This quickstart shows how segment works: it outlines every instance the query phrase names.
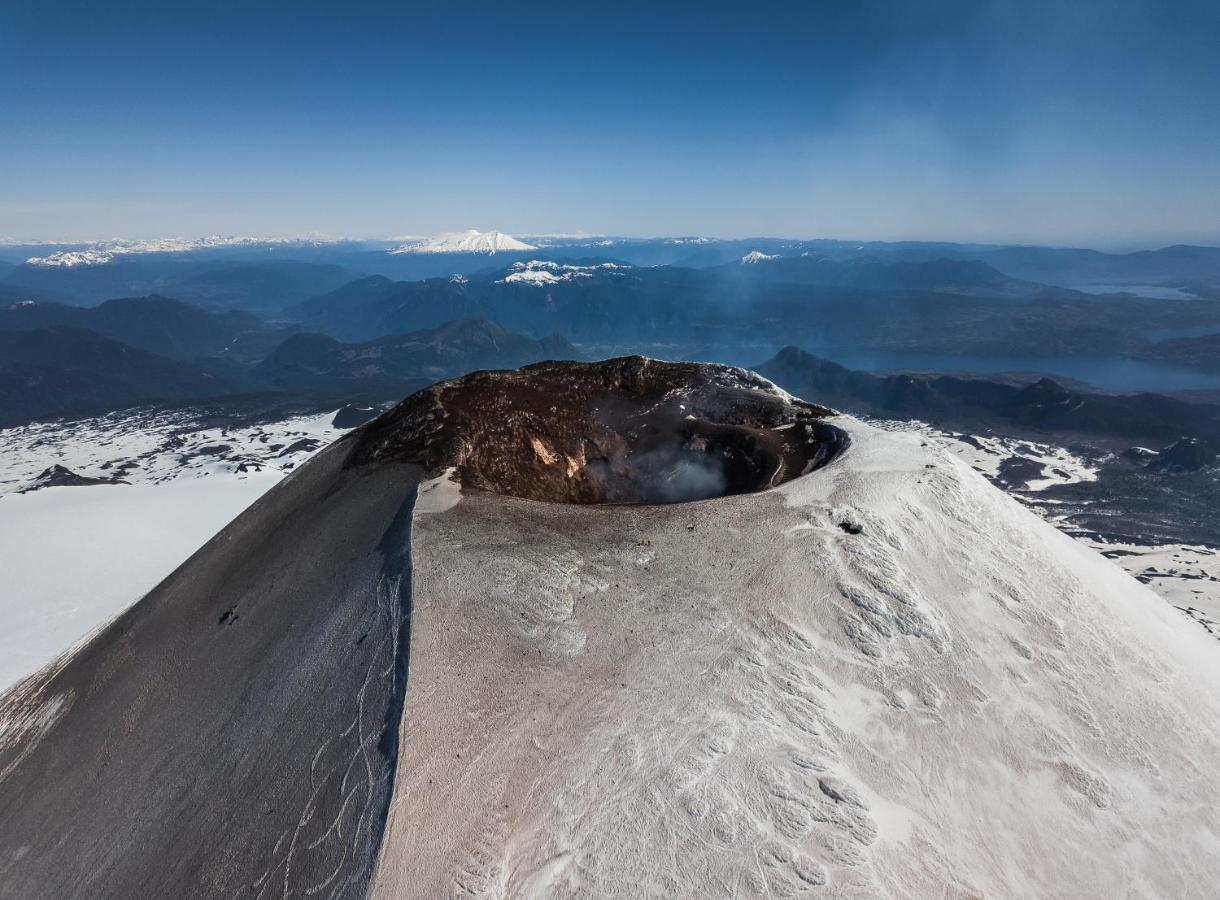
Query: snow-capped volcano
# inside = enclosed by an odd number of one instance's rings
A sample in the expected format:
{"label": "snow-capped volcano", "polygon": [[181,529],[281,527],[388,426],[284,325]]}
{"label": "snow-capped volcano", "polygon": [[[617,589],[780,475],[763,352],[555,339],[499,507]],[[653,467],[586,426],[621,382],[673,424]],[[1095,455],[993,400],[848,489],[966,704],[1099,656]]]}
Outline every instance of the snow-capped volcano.
{"label": "snow-capped volcano", "polygon": [[515,252],[537,249],[537,247],[498,231],[481,232],[474,229],[464,231],[442,233],[431,237],[405,243],[386,252],[393,254],[417,253],[422,254],[457,253],[477,253],[490,255],[499,252]]}

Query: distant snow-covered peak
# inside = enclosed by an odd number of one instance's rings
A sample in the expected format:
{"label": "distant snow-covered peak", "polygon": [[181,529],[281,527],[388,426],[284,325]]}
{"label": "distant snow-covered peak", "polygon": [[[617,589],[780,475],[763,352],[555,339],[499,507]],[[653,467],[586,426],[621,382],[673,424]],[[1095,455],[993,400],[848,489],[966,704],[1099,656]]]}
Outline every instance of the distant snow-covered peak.
{"label": "distant snow-covered peak", "polygon": [[742,257],[740,261],[742,265],[751,265],[780,258],[778,254],[769,255],[758,251],[752,251]]}
{"label": "distant snow-covered peak", "polygon": [[520,283],[542,286],[593,277],[595,273],[613,273],[632,267],[609,262],[586,266],[567,264],[544,260],[531,260],[527,262],[516,262],[510,268],[510,272],[502,279],[496,280],[496,284],[507,284]]}
{"label": "distant snow-covered peak", "polygon": [[104,265],[114,262],[116,256],[164,253],[184,253],[202,250],[236,247],[301,244],[315,245],[334,242],[332,239],[319,237],[297,238],[262,238],[213,235],[199,238],[162,238],[150,240],[118,240],[90,242],[82,249],[56,251],[45,256],[27,258],[26,265],[44,268],[63,268]]}
{"label": "distant snow-covered peak", "polygon": [[702,245],[717,242],[715,238],[700,236],[688,236],[686,237],[677,237],[665,239],[665,243],[671,245]]}
{"label": "distant snow-covered peak", "polygon": [[498,231],[481,232],[473,228],[465,231],[442,233],[429,238],[408,242],[386,252],[393,254],[416,253],[471,253],[494,254],[498,252],[516,252],[537,249],[535,246],[518,240],[511,236]]}
{"label": "distant snow-covered peak", "polygon": [[99,250],[82,250],[80,251],[58,251],[43,257],[31,257],[26,260],[27,265],[44,268],[68,268],[104,265],[112,262],[114,257],[111,252]]}

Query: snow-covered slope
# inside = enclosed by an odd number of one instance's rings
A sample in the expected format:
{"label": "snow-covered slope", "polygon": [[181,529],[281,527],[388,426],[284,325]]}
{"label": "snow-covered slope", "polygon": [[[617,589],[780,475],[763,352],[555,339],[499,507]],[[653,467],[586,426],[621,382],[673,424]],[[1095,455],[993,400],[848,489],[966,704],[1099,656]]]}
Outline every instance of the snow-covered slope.
{"label": "snow-covered slope", "polygon": [[387,251],[392,254],[419,253],[467,253],[492,254],[499,252],[516,252],[537,249],[534,245],[528,244],[498,231],[481,232],[473,228],[465,231],[441,233],[432,237],[409,242]]}
{"label": "snow-covered slope", "polygon": [[778,254],[766,254],[760,251],[755,250],[748,253],[742,257],[740,261],[742,265],[751,265],[773,260],[780,258]]}
{"label": "snow-covered slope", "polygon": [[267,471],[283,476],[345,430],[333,426],[336,411],[266,422],[236,425],[216,424],[212,415],[189,408],[168,411],[138,408],[85,419],[60,422],[38,422],[0,430],[0,497],[24,490],[47,468],[58,464],[85,478],[119,478],[131,484],[158,484],[185,478],[199,478],[222,474],[241,475]]}
{"label": "snow-covered slope", "polygon": [[374,896],[476,894],[503,896],[790,896],[818,890],[837,897],[1178,897],[1206,895],[1220,880],[1220,666],[1207,636],[1119,569],[1038,519],[934,442],[842,421],[853,436],[852,450],[829,467],[771,492],[680,506],[603,511],[468,495],[441,513],[416,514],[413,535],[415,609],[411,683],[393,808]]}
{"label": "snow-covered slope", "polygon": [[514,263],[505,277],[495,282],[511,284],[517,283],[534,285],[539,287],[584,278],[590,278],[597,274],[615,274],[632,267],[609,262],[590,265],[566,264],[541,260],[531,260]]}
{"label": "snow-covered slope", "polygon": [[[136,601],[302,461],[344,432],[332,426],[334,412],[230,429],[202,423],[190,411],[160,412],[135,410],[76,422],[34,424],[0,431],[0,610],[6,625],[0,632],[0,691],[43,666]],[[112,478],[119,474],[124,484],[38,488],[40,471],[60,465],[85,478]]]}
{"label": "snow-covered slope", "polygon": [[114,254],[106,250],[90,250],[58,251],[43,257],[31,257],[25,261],[29,265],[42,268],[70,268],[103,265],[113,262]]}
{"label": "snow-covered slope", "polygon": [[133,604],[283,477],[283,473],[271,471],[203,479],[184,478],[161,484],[109,485],[52,488],[0,497],[0,590],[5,627],[0,634],[0,692],[42,667]]}

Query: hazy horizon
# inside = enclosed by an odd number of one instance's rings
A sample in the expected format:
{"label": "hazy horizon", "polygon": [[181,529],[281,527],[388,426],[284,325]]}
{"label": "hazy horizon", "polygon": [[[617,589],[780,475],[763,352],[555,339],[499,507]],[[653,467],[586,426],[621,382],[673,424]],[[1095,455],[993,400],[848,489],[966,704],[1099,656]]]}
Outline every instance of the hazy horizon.
{"label": "hazy horizon", "polygon": [[[664,234],[628,234],[601,232],[512,232],[511,236],[521,239],[588,240],[609,239],[644,242],[677,238],[704,238],[719,242],[766,241],[869,243],[893,244],[912,243],[1042,247],[1056,249],[1085,249],[1111,253],[1126,253],[1163,249],[1174,246],[1220,247],[1220,235],[1164,235],[1159,237],[1105,236],[1079,240],[1040,240],[1035,237],[1005,239],[965,238],[949,236],[904,237],[900,236],[859,236],[830,234],[800,235],[773,233],[741,234],[678,233]],[[465,232],[467,228],[453,228],[429,233],[421,231],[390,235],[289,232],[252,234],[239,231],[198,234],[178,232],[113,235],[86,237],[64,237],[0,235],[0,247],[64,247],[151,243],[159,241],[193,241],[215,238],[250,241],[254,243],[298,242],[391,244],[398,242],[405,243],[438,235]],[[477,231],[511,233],[490,226]]]}

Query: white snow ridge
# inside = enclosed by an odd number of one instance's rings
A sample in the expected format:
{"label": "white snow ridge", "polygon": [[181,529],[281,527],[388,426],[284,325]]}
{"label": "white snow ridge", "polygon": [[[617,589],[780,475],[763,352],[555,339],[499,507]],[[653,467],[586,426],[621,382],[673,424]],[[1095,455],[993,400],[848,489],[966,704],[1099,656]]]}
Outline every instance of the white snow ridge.
{"label": "white snow ridge", "polygon": [[386,252],[393,254],[477,253],[490,255],[499,252],[515,252],[537,249],[534,245],[528,244],[511,236],[498,231],[481,232],[473,228],[465,231],[442,233],[429,238],[408,242]]}
{"label": "white snow ridge", "polygon": [[779,254],[770,255],[756,250],[750,252],[742,257],[740,261],[742,265],[751,265],[780,258]]}
{"label": "white snow ridge", "polygon": [[540,260],[514,263],[509,274],[495,283],[502,284],[524,283],[540,287],[570,281],[581,278],[590,278],[599,273],[616,273],[632,267],[609,262],[584,266]]}
{"label": "white snow ridge", "polygon": [[31,257],[26,260],[27,265],[40,268],[71,268],[106,265],[114,262],[116,257],[152,254],[187,253],[204,250],[265,245],[316,245],[333,242],[320,236],[307,237],[263,238],[213,235],[199,238],[164,238],[149,240],[120,240],[91,242],[83,249],[57,251],[42,257]]}

